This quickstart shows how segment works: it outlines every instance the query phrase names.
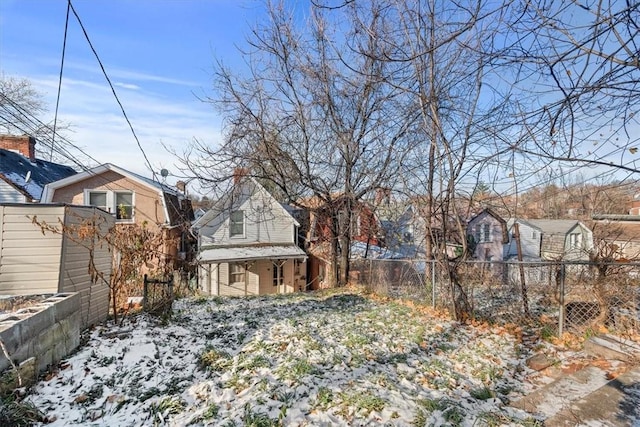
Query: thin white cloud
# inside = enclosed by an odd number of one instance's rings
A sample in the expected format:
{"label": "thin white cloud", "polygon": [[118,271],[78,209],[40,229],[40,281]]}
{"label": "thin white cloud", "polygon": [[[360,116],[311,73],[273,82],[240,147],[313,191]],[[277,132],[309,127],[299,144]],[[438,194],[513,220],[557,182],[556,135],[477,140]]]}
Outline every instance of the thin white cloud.
{"label": "thin white cloud", "polygon": [[130,90],[140,90],[140,86],[134,85],[136,84],[131,84],[120,82],[115,82],[114,85],[115,86]]}
{"label": "thin white cloud", "polygon": [[[163,76],[123,69],[115,67],[111,67],[107,64],[105,64],[106,70],[111,79],[127,80],[131,80],[139,82],[148,82],[161,83],[181,86],[196,87],[200,85],[199,83],[194,81],[167,77]],[[99,68],[96,64],[95,61],[80,62],[78,61],[68,62],[65,66],[68,71],[79,71],[84,74],[89,73],[102,74]]]}

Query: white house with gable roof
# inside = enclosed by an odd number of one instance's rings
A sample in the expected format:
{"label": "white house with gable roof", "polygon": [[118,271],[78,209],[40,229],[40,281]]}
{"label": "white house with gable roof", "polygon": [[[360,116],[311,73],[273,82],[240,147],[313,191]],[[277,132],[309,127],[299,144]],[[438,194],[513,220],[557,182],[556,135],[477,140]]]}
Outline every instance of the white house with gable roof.
{"label": "white house with gable roof", "polygon": [[251,177],[236,175],[233,188],[208,211],[194,223],[192,228],[198,236],[198,272],[200,289],[207,294],[238,296],[296,292],[305,290],[307,281],[306,254],[297,244],[297,239],[299,223],[264,187]]}

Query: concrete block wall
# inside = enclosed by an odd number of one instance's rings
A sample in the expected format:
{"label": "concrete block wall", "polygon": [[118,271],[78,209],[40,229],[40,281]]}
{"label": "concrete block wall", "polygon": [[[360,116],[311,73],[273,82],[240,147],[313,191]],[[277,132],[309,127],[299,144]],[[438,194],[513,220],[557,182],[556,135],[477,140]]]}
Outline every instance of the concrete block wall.
{"label": "concrete block wall", "polygon": [[[50,365],[55,364],[65,357],[80,345],[81,315],[79,310],[81,303],[79,293],[53,295],[45,300],[40,304],[7,316],[0,321],[0,338],[10,358],[17,365],[30,358],[34,357],[37,373],[42,372]],[[4,353],[0,351],[0,372],[10,369],[12,365]]]}

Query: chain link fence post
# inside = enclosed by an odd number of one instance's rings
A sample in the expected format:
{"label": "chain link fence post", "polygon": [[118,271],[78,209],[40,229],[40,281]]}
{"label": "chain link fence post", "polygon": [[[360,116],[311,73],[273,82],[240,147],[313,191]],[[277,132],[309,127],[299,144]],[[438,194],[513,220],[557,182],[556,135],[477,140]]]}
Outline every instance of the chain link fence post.
{"label": "chain link fence post", "polygon": [[565,284],[566,268],[565,263],[562,263],[560,267],[559,274],[560,274],[559,281],[559,302],[560,306],[559,308],[558,331],[558,337],[561,338],[563,334],[564,330],[565,310]]}

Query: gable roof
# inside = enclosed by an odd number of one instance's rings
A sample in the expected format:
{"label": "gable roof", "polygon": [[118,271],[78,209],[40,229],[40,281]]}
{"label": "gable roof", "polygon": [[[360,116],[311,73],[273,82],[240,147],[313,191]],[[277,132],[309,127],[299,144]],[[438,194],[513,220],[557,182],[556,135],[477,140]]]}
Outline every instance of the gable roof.
{"label": "gable roof", "polygon": [[275,206],[280,208],[285,215],[291,219],[295,226],[300,227],[299,222],[292,216],[290,211],[282,204],[275,199],[261,184],[251,177],[245,176],[219,199],[212,206],[209,210],[192,224],[192,228],[202,228],[221,215],[229,216],[232,213],[230,207],[234,205],[234,199],[238,193],[242,194],[246,190],[248,190],[246,194],[250,197],[258,193],[267,198],[273,200]]}
{"label": "gable roof", "polygon": [[71,167],[39,159],[35,159],[33,162],[23,155],[13,151],[4,149],[0,149],[0,177],[15,189],[29,198],[37,201],[41,200],[43,195],[43,190],[47,184],[77,174],[77,172]]}
{"label": "gable roof", "polygon": [[519,219],[513,218],[511,218],[507,220],[507,225],[509,229],[512,228],[515,222],[525,225],[531,228],[541,232],[544,231],[540,227],[530,222],[530,220],[517,218]]}
{"label": "gable roof", "polygon": [[553,235],[565,235],[572,229],[577,225],[582,225],[586,228],[580,221],[576,220],[550,219],[528,219],[527,221],[531,224],[537,227],[543,231],[543,233]]}
{"label": "gable roof", "polygon": [[[193,219],[193,211],[183,195],[173,188],[167,185],[145,177],[117,166],[110,163],[103,164],[68,177],[50,183],[45,186],[42,197],[42,203],[50,203],[53,199],[54,194],[56,190],[82,181],[105,172],[111,171],[134,181],[141,185],[156,191],[161,198],[165,215],[170,225],[177,225],[186,220]],[[183,208],[182,203],[187,203]]]}
{"label": "gable roof", "polygon": [[[482,211],[469,220],[467,226],[470,224],[482,215],[486,214],[492,217],[497,220],[500,225],[502,234],[502,243],[506,245],[509,241],[509,237],[508,233],[507,222],[499,215],[495,211],[490,208],[484,208]],[[469,232],[469,230],[466,231]]]}
{"label": "gable roof", "polygon": [[470,223],[474,221],[482,215],[487,213],[490,217],[491,216],[497,220],[504,228],[506,225],[506,221],[498,214],[492,209],[490,208],[484,208],[483,210],[469,220],[468,223]]}

